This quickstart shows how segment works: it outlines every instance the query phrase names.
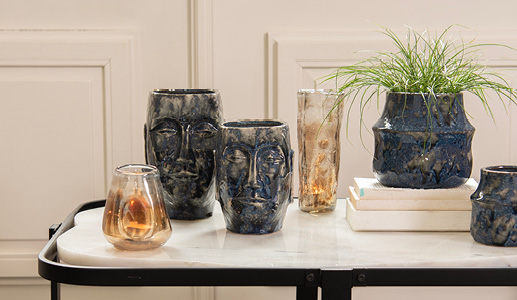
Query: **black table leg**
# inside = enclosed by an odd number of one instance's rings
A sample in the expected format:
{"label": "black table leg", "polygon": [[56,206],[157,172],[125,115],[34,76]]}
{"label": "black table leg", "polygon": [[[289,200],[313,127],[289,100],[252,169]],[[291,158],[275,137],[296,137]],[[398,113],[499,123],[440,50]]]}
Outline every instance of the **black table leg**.
{"label": "black table leg", "polygon": [[[51,281],[51,300],[59,300],[61,299],[60,290],[60,283],[55,281]],[[53,224],[49,229],[49,238],[50,240],[57,231],[61,225],[62,224]],[[53,260],[57,262],[58,261],[57,254],[56,256]]]}
{"label": "black table leg", "polygon": [[352,288],[352,270],[322,270],[321,273],[322,300],[351,300]]}
{"label": "black table leg", "polygon": [[296,295],[296,300],[317,300],[318,294],[318,287],[313,287],[297,286]]}
{"label": "black table leg", "polygon": [[51,300],[59,300],[61,299],[60,290],[60,284],[59,282],[51,281]]}

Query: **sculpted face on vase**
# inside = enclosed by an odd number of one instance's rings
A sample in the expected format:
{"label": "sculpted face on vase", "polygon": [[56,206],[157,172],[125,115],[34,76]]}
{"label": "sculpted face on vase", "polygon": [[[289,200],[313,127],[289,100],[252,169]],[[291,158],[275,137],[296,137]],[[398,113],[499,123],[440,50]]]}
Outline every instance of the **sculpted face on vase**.
{"label": "sculpted face on vase", "polygon": [[217,196],[222,208],[228,230],[239,233],[258,234],[270,233],[281,229],[287,207],[292,201],[291,192],[292,178],[292,151],[290,147],[288,128],[286,124],[275,121],[240,121],[236,122],[228,122],[221,126],[221,140],[216,152],[217,166]]}
{"label": "sculpted face on vase", "polygon": [[164,189],[166,205],[170,218],[187,220],[211,217],[215,198],[213,189],[214,183],[214,152],[217,144],[218,128],[223,119],[219,93],[215,90],[156,90],[150,94],[148,109],[147,122],[145,127],[146,159],[148,163],[156,166],[160,172],[160,178]]}

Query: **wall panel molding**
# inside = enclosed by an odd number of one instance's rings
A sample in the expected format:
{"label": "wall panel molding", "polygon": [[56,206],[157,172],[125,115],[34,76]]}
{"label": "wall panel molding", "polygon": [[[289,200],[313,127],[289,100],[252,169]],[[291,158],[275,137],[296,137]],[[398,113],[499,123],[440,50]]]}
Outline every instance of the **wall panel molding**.
{"label": "wall panel molding", "polygon": [[193,300],[215,300],[215,287],[193,287],[192,290]]}
{"label": "wall panel molding", "polygon": [[[94,74],[96,69],[101,71],[100,84],[91,85],[93,94],[99,91],[101,102],[92,104],[92,130],[93,138],[92,159],[94,163],[95,185],[92,195],[100,198],[105,196],[114,167],[126,163],[133,162],[139,158],[140,147],[137,138],[141,137],[140,111],[142,104],[137,102],[138,90],[138,34],[129,31],[80,30],[0,30],[0,68],[14,72],[32,69],[57,75],[44,81],[37,79],[40,85],[46,82],[80,82],[84,88],[90,84],[88,79],[66,78],[71,70],[85,70],[85,74]],[[46,241],[45,239],[29,240],[19,239],[0,235],[0,243],[3,247],[0,251],[0,276],[4,281],[10,278],[38,277],[37,270],[37,255]],[[51,199],[45,199],[53,211],[64,210],[60,213],[63,217],[69,213],[68,208],[62,208],[56,204],[52,205]],[[13,228],[9,228],[10,234],[16,233],[17,224],[13,224]],[[30,78],[22,79],[25,85],[30,85]],[[70,199],[71,202],[80,202],[86,199]],[[5,209],[9,211],[9,203],[3,203]],[[74,174],[63,174],[68,177]],[[56,178],[57,184],[60,178]]]}
{"label": "wall panel molding", "polygon": [[136,56],[138,37],[136,33],[117,31],[76,31],[72,30],[62,31],[46,31],[42,30],[30,31],[2,30],[0,34],[0,67],[36,67],[40,66],[51,67],[99,67],[103,69],[104,85],[104,93],[107,143],[105,152],[108,168],[106,172],[107,178],[111,179],[112,168],[136,158],[138,150],[132,136],[141,137],[141,124],[137,127],[138,134],[131,136],[135,133],[131,123],[139,119],[137,108],[141,106],[137,101],[137,67]]}
{"label": "wall panel molding", "polygon": [[[189,0],[189,13],[190,17],[189,38],[189,47],[190,51],[189,58],[189,70],[190,68],[189,84],[191,88],[213,88],[213,32],[212,34],[213,21],[212,0]],[[215,287],[192,287],[192,296],[194,300],[215,300]]]}
{"label": "wall panel molding", "polygon": [[213,88],[213,40],[212,29],[213,25],[212,14],[212,0],[189,0],[190,26],[189,30],[190,48],[190,86],[193,88]]}

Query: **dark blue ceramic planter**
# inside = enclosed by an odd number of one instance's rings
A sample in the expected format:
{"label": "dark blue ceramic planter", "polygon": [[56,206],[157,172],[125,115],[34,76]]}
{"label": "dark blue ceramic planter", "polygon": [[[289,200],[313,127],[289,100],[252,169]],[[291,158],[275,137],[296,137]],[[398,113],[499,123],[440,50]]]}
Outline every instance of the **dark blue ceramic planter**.
{"label": "dark blue ceramic planter", "polygon": [[481,175],[480,182],[477,189],[471,197],[472,207],[472,214],[470,232],[475,241],[486,245],[509,246],[517,246],[517,166],[495,166],[481,169]]}
{"label": "dark blue ceramic planter", "polygon": [[215,201],[214,190],[214,171],[215,167],[214,154],[218,139],[218,129],[223,119],[221,100],[217,90],[201,89],[161,89],[150,92],[145,130],[146,163],[156,166],[160,173],[160,177],[164,190],[165,202],[170,219],[190,220],[211,217]]}
{"label": "dark blue ceramic planter", "polygon": [[292,161],[293,151],[291,150],[288,125],[279,121],[261,120],[249,120],[224,123],[221,127],[220,141],[216,151],[216,192],[217,198],[221,205],[227,229],[232,232],[247,234],[263,234],[275,232],[282,228],[287,208],[293,201],[291,194],[292,184]]}
{"label": "dark blue ceramic planter", "polygon": [[474,132],[474,128],[469,122],[463,108],[463,94],[439,94],[435,97],[429,95],[402,93],[388,93],[383,114],[373,127],[375,142],[375,148],[373,164],[373,170],[376,178],[385,186],[407,188],[451,188],[459,186],[465,183],[471,175],[472,165],[472,158],[471,145]]}

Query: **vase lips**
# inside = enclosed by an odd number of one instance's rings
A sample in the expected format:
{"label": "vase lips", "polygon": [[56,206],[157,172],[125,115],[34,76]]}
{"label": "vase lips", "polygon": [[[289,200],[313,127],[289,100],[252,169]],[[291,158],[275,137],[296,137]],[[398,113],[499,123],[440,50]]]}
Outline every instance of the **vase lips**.
{"label": "vase lips", "polygon": [[198,178],[199,176],[195,173],[194,173],[187,171],[180,171],[180,172],[169,174],[169,177],[175,178],[181,180],[194,180]]}
{"label": "vase lips", "polygon": [[232,199],[231,197],[231,202],[236,202],[246,204],[244,203],[251,204],[261,204],[269,202],[271,200],[260,197],[233,197]]}

